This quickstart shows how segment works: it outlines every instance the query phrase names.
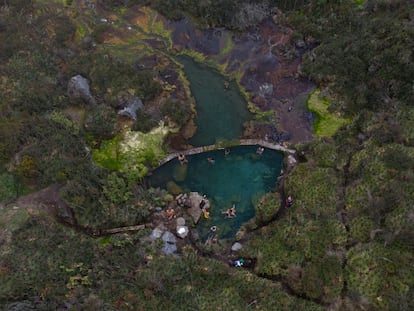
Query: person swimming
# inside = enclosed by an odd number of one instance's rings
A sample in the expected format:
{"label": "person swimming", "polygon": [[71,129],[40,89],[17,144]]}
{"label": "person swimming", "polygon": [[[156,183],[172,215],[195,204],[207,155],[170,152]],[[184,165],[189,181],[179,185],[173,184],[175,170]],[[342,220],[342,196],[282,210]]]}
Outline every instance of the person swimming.
{"label": "person swimming", "polygon": [[188,162],[188,161],[185,156],[185,155],[181,153],[180,155],[179,153],[178,160],[179,160],[181,165],[183,165],[183,164]]}
{"label": "person swimming", "polygon": [[233,204],[232,208],[227,209],[227,210],[222,212],[222,214],[225,214],[225,218],[231,218],[236,217],[236,208],[234,204]]}
{"label": "person swimming", "polygon": [[236,208],[234,203],[231,209],[230,207],[230,216],[232,217],[236,217]]}

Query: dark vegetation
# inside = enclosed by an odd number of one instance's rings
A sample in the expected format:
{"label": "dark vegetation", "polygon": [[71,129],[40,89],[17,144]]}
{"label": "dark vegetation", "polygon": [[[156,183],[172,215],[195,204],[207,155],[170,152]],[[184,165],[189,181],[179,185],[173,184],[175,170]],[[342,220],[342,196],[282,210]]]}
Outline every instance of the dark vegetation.
{"label": "dark vegetation", "polygon": [[[331,109],[348,115],[353,121],[339,130],[332,139],[319,139],[309,144],[296,146],[303,160],[284,178],[279,194],[267,194],[258,202],[255,227],[242,251],[243,256],[258,259],[253,271],[231,269],[215,260],[199,256],[190,248],[184,248],[179,258],[166,257],[159,254],[160,245],[143,243],[141,239],[149,231],[93,238],[58,223],[47,212],[8,208],[0,209],[0,304],[10,310],[96,309],[101,310],[235,310],[316,310],[327,308],[334,310],[412,310],[414,306],[414,109],[412,101],[414,97],[414,8],[411,1],[393,0],[368,0],[359,6],[353,1],[229,1],[204,1],[172,0],[168,1],[100,0],[99,4],[109,9],[138,4],[149,4],[170,18],[179,18],[188,13],[201,25],[222,26],[239,30],[254,27],[277,6],[285,12],[287,20],[296,27],[295,37],[318,46],[304,56],[302,74],[316,82],[333,99]],[[75,227],[98,229],[145,223],[154,206],[164,207],[172,197],[163,190],[147,188],[130,181],[120,173],[104,170],[92,162],[90,150],[98,141],[114,137],[118,130],[116,112],[118,95],[130,92],[149,101],[159,96],[161,89],[151,70],[142,70],[86,43],[75,41],[76,26],[64,13],[56,14],[53,8],[28,0],[11,0],[0,3],[0,41],[8,43],[0,45],[0,202],[57,183],[62,184],[61,195],[75,216],[57,215]],[[66,90],[68,79],[78,72],[89,79],[98,103],[93,104],[67,97]],[[171,100],[160,111],[181,126],[188,120],[190,108]],[[140,111],[133,129],[147,132],[157,123],[148,111]],[[273,216],[286,194],[294,195],[295,203],[275,220]],[[95,29],[94,38],[98,44],[104,29]]]}
{"label": "dark vegetation", "polygon": [[186,15],[195,18],[197,23],[203,26],[210,27],[224,27],[238,31],[242,31],[256,27],[265,19],[270,17],[277,7],[283,10],[290,10],[301,7],[306,4],[312,2],[309,0],[275,0],[261,1],[239,0],[218,0],[204,1],[182,0],[171,0],[167,1],[161,0],[150,1],[146,0],[126,0],[122,1],[112,0],[99,0],[99,3],[105,7],[112,8],[129,7],[135,5],[145,5],[150,6],[168,18],[174,20],[183,19]]}

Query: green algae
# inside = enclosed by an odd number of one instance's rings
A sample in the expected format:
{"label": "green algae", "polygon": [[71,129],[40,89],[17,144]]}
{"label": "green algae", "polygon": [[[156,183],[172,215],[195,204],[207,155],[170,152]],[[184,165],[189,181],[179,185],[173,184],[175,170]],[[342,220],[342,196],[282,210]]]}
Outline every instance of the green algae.
{"label": "green algae", "polygon": [[93,159],[100,166],[110,170],[117,170],[125,174],[129,177],[135,180],[140,179],[145,176],[148,172],[149,167],[154,167],[158,165],[159,161],[166,156],[163,146],[164,139],[168,133],[174,130],[164,126],[162,123],[148,133],[136,132],[128,130],[123,136],[117,136],[109,140],[103,141],[98,149],[93,149]]}
{"label": "green algae", "polygon": [[340,127],[350,122],[350,119],[343,118],[338,115],[334,113],[330,113],[328,109],[331,104],[329,100],[325,98],[320,96],[320,91],[321,90],[317,89],[311,93],[307,101],[307,109],[317,115],[317,119],[314,123],[314,129],[317,136],[322,137],[329,137],[333,136]]}

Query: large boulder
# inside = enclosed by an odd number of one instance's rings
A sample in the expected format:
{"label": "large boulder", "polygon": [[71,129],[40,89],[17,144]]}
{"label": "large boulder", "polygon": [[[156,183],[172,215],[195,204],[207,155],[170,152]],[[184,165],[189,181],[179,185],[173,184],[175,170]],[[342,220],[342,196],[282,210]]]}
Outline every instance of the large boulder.
{"label": "large boulder", "polygon": [[176,243],[176,239],[175,235],[168,231],[164,232],[164,233],[161,238],[162,238],[163,242],[170,244],[174,244]]}
{"label": "large boulder", "polygon": [[164,231],[160,228],[158,227],[154,229],[153,230],[150,236],[151,241],[152,240],[155,240],[161,238],[162,235]]}
{"label": "large boulder", "polygon": [[124,108],[118,111],[118,114],[121,115],[125,116],[134,120],[136,120],[137,116],[136,114],[137,110],[142,109],[143,109],[144,106],[140,98],[131,96],[131,97],[126,98],[123,103],[124,107]]}
{"label": "large boulder", "polygon": [[168,255],[172,255],[177,251],[177,247],[176,244],[173,244],[165,243],[161,251],[166,254]]}
{"label": "large boulder", "polygon": [[188,208],[187,209],[188,214],[191,216],[196,225],[199,221],[203,213],[201,208],[200,207],[201,202],[204,201],[204,205],[202,207],[207,210],[211,207],[210,206],[208,199],[204,196],[203,196],[196,192],[193,192],[189,193],[185,204]]}
{"label": "large boulder", "polygon": [[92,95],[90,91],[89,81],[84,77],[80,75],[76,75],[71,78],[68,83],[67,92],[70,97],[79,98],[80,98],[89,103],[96,103],[95,99]]}
{"label": "large boulder", "polygon": [[177,250],[176,239],[175,235],[168,231],[165,231],[161,238],[164,243],[162,250],[162,252],[166,254],[173,255]]}

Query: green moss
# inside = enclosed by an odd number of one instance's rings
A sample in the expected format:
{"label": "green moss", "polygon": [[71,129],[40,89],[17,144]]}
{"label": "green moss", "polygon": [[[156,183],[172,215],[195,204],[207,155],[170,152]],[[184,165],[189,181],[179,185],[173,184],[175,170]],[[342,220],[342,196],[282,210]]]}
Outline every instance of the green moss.
{"label": "green moss", "polygon": [[307,109],[313,112],[317,115],[317,119],[314,124],[314,129],[317,136],[324,136],[329,137],[333,136],[340,127],[350,122],[349,119],[342,118],[328,111],[330,103],[327,99],[320,96],[320,91],[321,90],[317,89],[311,93],[307,101]]}
{"label": "green moss", "polygon": [[196,61],[198,62],[207,64],[207,57],[203,54],[194,50],[185,49],[179,54],[182,55],[186,55],[192,58]]}
{"label": "green moss", "polygon": [[110,140],[103,141],[98,149],[94,149],[92,155],[93,153],[93,158],[96,163],[101,166],[110,170],[119,170],[121,166],[120,164],[119,143],[121,137],[117,136]]}
{"label": "green moss", "polygon": [[98,165],[111,170],[118,170],[123,173],[129,178],[135,180],[139,180],[147,174],[148,168],[157,166],[159,162],[166,154],[163,148],[164,137],[173,130],[161,124],[147,133],[128,131],[126,132],[123,138],[118,137],[102,142],[100,148],[93,151],[93,158]]}
{"label": "green moss", "polygon": [[87,29],[84,25],[80,24],[77,24],[76,32],[75,37],[77,41],[78,41],[83,38],[84,38],[87,33]]}

